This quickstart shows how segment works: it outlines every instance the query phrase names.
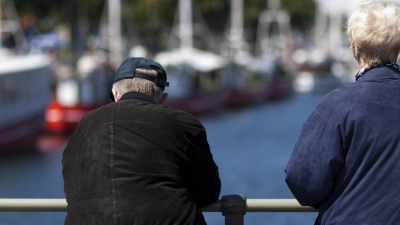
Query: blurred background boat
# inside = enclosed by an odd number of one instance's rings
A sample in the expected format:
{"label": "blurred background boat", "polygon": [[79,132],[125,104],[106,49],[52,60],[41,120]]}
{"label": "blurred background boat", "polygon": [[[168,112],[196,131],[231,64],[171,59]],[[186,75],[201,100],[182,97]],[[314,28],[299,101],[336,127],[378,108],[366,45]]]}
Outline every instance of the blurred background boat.
{"label": "blurred background boat", "polygon": [[[179,0],[177,12],[179,16],[178,29],[178,44],[177,48],[166,51],[159,52],[155,55],[154,60],[160,63],[165,68],[168,75],[168,79],[170,84],[166,91],[169,95],[166,104],[171,107],[183,110],[195,115],[205,114],[209,114],[220,109],[225,98],[225,92],[221,88],[221,82],[222,78],[221,71],[226,67],[226,60],[222,57],[210,51],[202,50],[195,47],[193,43],[193,8],[191,0]],[[176,29],[172,27],[172,33]]]}
{"label": "blurred background boat", "polygon": [[301,93],[327,93],[349,82],[347,80],[343,80],[340,78],[347,78],[349,71],[344,67],[343,63],[333,57],[322,49],[314,47],[310,49],[298,49],[293,55],[294,60],[297,64],[298,71],[293,84],[295,91]]}
{"label": "blurred background boat", "polygon": [[52,61],[50,57],[40,52],[32,52],[26,48],[28,44],[17,14],[12,1],[0,0],[0,32],[1,36],[0,55],[0,154],[21,151],[31,150],[35,149],[36,140],[43,130],[44,124],[45,109],[51,95],[50,89],[51,85],[51,71]]}
{"label": "blurred background boat", "polygon": [[327,93],[336,88],[352,82],[358,69],[358,65],[352,54],[349,41],[346,33],[345,24],[348,17],[358,6],[362,4],[363,0],[356,0],[344,3],[334,2],[325,2],[321,0],[316,0],[315,26],[313,35],[305,36],[298,36],[299,40],[299,45],[292,57],[298,68],[298,72],[294,83],[294,87],[297,92],[304,93],[314,92]]}
{"label": "blurred background boat", "polygon": [[53,133],[72,133],[75,129],[81,119],[89,112],[110,102],[109,93],[111,86],[114,70],[106,61],[101,53],[87,53],[79,58],[75,66],[70,64],[63,64],[60,62],[55,63],[53,89],[52,98],[47,107],[46,114],[46,131]]}
{"label": "blurred background boat", "polygon": [[[80,47],[74,49],[72,53],[62,49],[58,49],[60,56],[55,64],[54,74],[53,93],[52,99],[47,108],[46,115],[46,131],[50,133],[65,133],[69,134],[73,132],[81,119],[89,112],[111,102],[109,96],[115,71],[122,61],[121,17],[120,13],[121,7],[119,0],[109,0],[104,3],[102,17],[99,21],[99,31],[97,36],[93,37],[94,42],[92,48],[82,50]],[[76,31],[75,46],[86,46],[84,34],[80,32],[81,28],[78,18],[74,28]]]}
{"label": "blurred background boat", "polygon": [[[343,23],[350,10],[336,3],[327,3],[320,0],[303,0],[307,6],[302,10],[298,10],[295,3],[272,0],[253,2],[234,0],[224,2],[177,0],[173,2],[161,2],[153,0],[144,0],[133,3],[123,0],[106,0],[99,2],[89,2],[53,3],[61,6],[59,13],[66,18],[52,23],[46,18],[41,18],[42,24],[48,24],[48,29],[44,32],[27,39],[28,48],[47,53],[45,57],[51,56],[51,98],[48,98],[45,119],[45,128],[48,133],[71,133],[85,114],[110,102],[108,96],[114,72],[125,57],[146,57],[159,62],[166,68],[171,86],[166,89],[169,94],[167,105],[197,115],[211,115],[220,110],[230,110],[232,106],[238,107],[268,104],[269,100],[282,100],[294,94],[316,92],[325,93],[352,81],[348,78],[353,75],[355,61],[346,45]],[[302,25],[295,17],[299,15],[311,14],[315,9],[315,18]],[[21,18],[22,23],[30,25],[25,33],[32,34],[33,23]],[[3,31],[3,46],[12,44]],[[0,81],[4,92],[11,89],[5,84],[10,81]],[[18,2],[21,11],[27,3],[22,0],[13,0]],[[348,6],[353,9],[363,1],[358,1]],[[0,127],[2,131],[8,127],[5,122]],[[20,105],[15,110],[23,111]],[[10,114],[3,109],[3,114]],[[43,63],[47,60],[37,60]],[[28,3],[32,6],[37,3]],[[36,66],[42,66],[39,62]]]}
{"label": "blurred background boat", "polygon": [[253,67],[261,73],[263,78],[267,84],[266,91],[267,99],[272,100],[278,100],[288,97],[293,94],[293,81],[297,73],[295,64],[292,59],[292,55],[294,50],[294,42],[291,25],[290,18],[287,12],[281,9],[280,0],[268,0],[267,5],[268,7],[261,12],[259,18],[258,22],[257,37],[255,45],[255,52],[256,58]]}
{"label": "blurred background boat", "polygon": [[[229,61],[226,68],[223,71],[223,88],[228,92],[224,104],[229,107],[238,107],[262,103],[266,98],[266,93],[267,81],[263,76],[264,74],[254,68],[255,60],[248,44],[244,37],[244,15],[243,0],[231,0],[231,4],[229,28],[227,30],[227,39],[223,50],[222,48],[222,53]],[[265,65],[269,65],[271,63],[266,60]]]}

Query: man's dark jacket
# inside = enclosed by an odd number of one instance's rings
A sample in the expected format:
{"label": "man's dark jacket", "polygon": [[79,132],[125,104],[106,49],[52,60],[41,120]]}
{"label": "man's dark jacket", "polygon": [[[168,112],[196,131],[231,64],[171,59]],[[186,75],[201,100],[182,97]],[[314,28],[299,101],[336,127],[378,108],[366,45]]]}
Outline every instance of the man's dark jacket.
{"label": "man's dark jacket", "polygon": [[63,166],[64,188],[68,204],[67,215],[65,221],[65,225],[131,225],[206,224],[200,209],[218,200],[221,184],[217,167],[213,159],[206,137],[206,131],[200,122],[193,116],[182,111],[170,108],[162,104],[157,104],[146,95],[134,92],[123,95],[119,102],[108,104],[87,114],[81,121],[71,137],[63,155]]}
{"label": "man's dark jacket", "polygon": [[319,208],[319,215],[315,224],[328,225],[400,225],[400,73],[398,69],[392,66],[384,66],[369,70],[355,82],[335,90],[324,97],[321,102],[305,123],[286,169],[286,181],[290,189],[300,204]]}

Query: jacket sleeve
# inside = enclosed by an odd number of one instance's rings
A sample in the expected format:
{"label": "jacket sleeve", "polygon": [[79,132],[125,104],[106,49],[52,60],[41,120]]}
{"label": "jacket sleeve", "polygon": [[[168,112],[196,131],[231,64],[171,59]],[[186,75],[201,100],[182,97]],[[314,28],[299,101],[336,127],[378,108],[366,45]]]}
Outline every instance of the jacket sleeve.
{"label": "jacket sleeve", "polygon": [[286,175],[285,180],[290,190],[302,206],[311,206],[318,209],[321,203],[328,198],[334,186],[335,178],[339,171],[343,163],[344,157],[341,142],[339,138],[339,134],[315,111],[310,115],[308,119],[304,124],[301,133],[292,153],[291,157],[285,169]]}
{"label": "jacket sleeve", "polygon": [[205,130],[202,130],[196,135],[190,143],[186,150],[188,158],[189,158],[190,168],[188,176],[188,183],[189,189],[195,200],[199,205],[200,207],[204,207],[218,200],[220,193],[221,187],[221,183],[219,175],[218,168],[213,159],[207,139]]}

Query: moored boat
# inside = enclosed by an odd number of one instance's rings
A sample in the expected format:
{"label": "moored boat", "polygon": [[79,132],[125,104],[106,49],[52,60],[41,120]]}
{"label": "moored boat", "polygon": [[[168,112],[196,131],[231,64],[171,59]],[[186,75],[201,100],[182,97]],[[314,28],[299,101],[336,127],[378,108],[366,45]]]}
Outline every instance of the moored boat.
{"label": "moored boat", "polygon": [[170,85],[166,90],[168,97],[166,104],[171,107],[183,110],[195,115],[212,113],[218,110],[223,106],[223,102],[225,98],[225,91],[221,89],[221,70],[226,64],[224,60],[215,54],[197,49],[191,48],[187,48],[183,49],[179,49],[167,52],[161,52],[156,55],[155,60],[161,64],[166,70]]}
{"label": "moored boat", "polygon": [[295,65],[290,56],[293,54],[293,46],[291,26],[289,16],[284,10],[280,9],[280,0],[267,0],[268,9],[262,11],[259,17],[259,22],[257,31],[256,52],[256,68],[262,75],[265,82],[267,82],[266,95],[267,99],[272,100],[282,99],[290,96],[293,92],[293,82],[296,71]]}
{"label": "moored boat", "polygon": [[50,88],[51,80],[51,59],[45,55],[39,54],[21,54],[19,55],[0,55],[0,149],[0,153],[15,151],[21,151],[27,149],[34,149],[37,138],[44,129],[44,118],[46,106],[51,96]]}
{"label": "moored boat", "polygon": [[268,99],[273,100],[278,100],[286,98],[292,95],[293,93],[293,79],[291,78],[282,78],[280,79],[272,80],[267,86],[266,90],[267,94],[266,94]]}
{"label": "moored boat", "polygon": [[196,96],[184,98],[176,98],[168,99],[166,103],[170,107],[183,110],[197,116],[211,114],[223,109],[222,104],[226,97],[226,93],[223,91],[214,91],[216,92],[211,92],[200,96]]}
{"label": "moored boat", "polygon": [[[39,53],[30,53],[22,47],[26,45],[26,41],[17,18],[14,7],[11,2],[2,0],[0,2],[0,12],[6,12],[3,16],[0,15],[1,20],[0,33],[6,39],[1,39],[0,52],[0,154],[7,153],[11,153],[35,149],[36,142],[38,137],[44,128],[44,118],[46,106],[51,97],[51,73],[52,61],[50,57],[45,54]],[[2,45],[6,43],[14,43],[11,45]]]}
{"label": "moored boat", "polygon": [[230,63],[224,68],[224,80],[223,84],[224,88],[227,92],[227,97],[224,104],[229,107],[236,107],[261,103],[266,99],[266,92],[267,84],[266,79],[262,78],[263,74],[254,68],[256,62],[249,50],[248,45],[244,39],[243,28],[243,0],[232,0],[231,5],[230,25],[228,39],[228,48],[224,51],[228,58]]}
{"label": "moored boat", "polygon": [[236,62],[231,62],[224,70],[224,88],[226,91],[226,97],[224,101],[224,105],[228,107],[238,107],[259,104],[265,101],[266,95],[266,91],[267,83],[263,82],[257,71],[254,72],[246,67],[245,65],[242,65]]}
{"label": "moored boat", "polygon": [[164,67],[168,75],[170,85],[165,91],[169,94],[166,103],[171,107],[183,110],[193,114],[208,114],[220,109],[223,105],[225,93],[221,88],[221,72],[227,63],[225,59],[211,52],[195,48],[192,42],[192,6],[191,1],[181,0],[179,3],[179,29],[179,40],[180,44],[179,48],[173,49],[169,51],[160,52],[153,58]]}
{"label": "moored boat", "polygon": [[[55,75],[56,79],[54,84],[55,88],[51,102],[48,104],[46,112],[46,131],[50,133],[72,133],[82,118],[89,112],[111,102],[109,98],[109,93],[112,84],[113,70],[105,63],[98,59],[93,55],[87,55],[80,58],[78,62],[77,70],[74,70],[72,66],[68,65],[55,65]],[[79,67],[82,63],[86,69]]]}
{"label": "moored boat", "polygon": [[[98,46],[94,49],[88,50],[79,57],[78,60],[67,63],[58,62],[55,67],[55,73],[56,81],[52,100],[47,107],[46,118],[46,130],[50,133],[72,133],[75,129],[82,118],[89,112],[111,102],[109,95],[115,70],[122,61],[121,21],[121,17],[120,13],[121,7],[119,0],[107,0],[105,9],[107,13],[107,24],[100,23],[101,28]],[[107,48],[107,53],[103,50]]]}
{"label": "moored boat", "polygon": [[[342,79],[346,76],[347,70],[343,63],[337,60],[322,49],[315,48],[311,49],[301,49],[297,50],[293,56],[296,60],[298,67],[298,72],[295,78],[293,85],[296,92],[303,93],[327,93],[345,84],[347,82]],[[314,55],[319,57],[310,57]]]}

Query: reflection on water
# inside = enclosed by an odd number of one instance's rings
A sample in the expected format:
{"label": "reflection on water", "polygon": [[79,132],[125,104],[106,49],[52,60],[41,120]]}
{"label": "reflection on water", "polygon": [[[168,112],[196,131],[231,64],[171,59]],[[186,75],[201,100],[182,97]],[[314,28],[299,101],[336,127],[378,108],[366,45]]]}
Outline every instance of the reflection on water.
{"label": "reflection on water", "polygon": [[[218,164],[222,182],[222,195],[231,194],[245,194],[249,199],[262,198],[293,198],[284,181],[284,168],[300,132],[302,124],[323,96],[317,95],[297,95],[282,101],[266,103],[262,105],[230,111],[225,111],[213,116],[209,116],[200,118],[207,130],[209,142],[216,162]],[[0,198],[65,198],[61,170],[62,151],[65,146],[65,139],[44,137],[40,141],[42,153],[0,158]],[[65,216],[63,212],[48,213],[38,212],[0,212],[0,224],[9,225],[54,225],[63,224]],[[301,225],[313,223],[317,213],[247,213],[245,217],[245,224]],[[219,213],[204,213],[205,217],[209,225],[224,225],[224,217]]]}

